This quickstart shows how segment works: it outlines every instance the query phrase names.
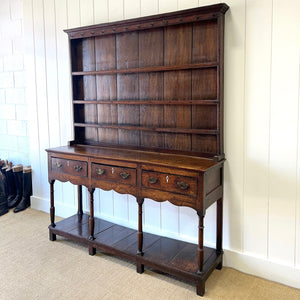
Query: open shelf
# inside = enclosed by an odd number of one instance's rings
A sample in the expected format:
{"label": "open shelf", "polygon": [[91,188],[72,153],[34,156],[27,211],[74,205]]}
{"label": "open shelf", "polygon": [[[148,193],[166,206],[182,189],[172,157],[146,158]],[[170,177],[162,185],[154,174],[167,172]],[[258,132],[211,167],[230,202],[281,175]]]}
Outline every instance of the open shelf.
{"label": "open shelf", "polygon": [[169,105],[188,105],[186,106],[195,105],[218,105],[220,101],[216,100],[144,100],[140,99],[142,100],[73,100],[73,104],[93,104],[100,105],[104,104],[119,105]]}
{"label": "open shelf", "polygon": [[142,73],[157,72],[174,71],[187,70],[198,69],[213,68],[218,66],[218,62],[203,62],[203,63],[180,65],[172,66],[174,65],[166,66],[159,66],[151,67],[137,68],[115,69],[88,71],[80,71],[72,72],[73,77],[74,76],[87,75],[104,75],[123,74]]}
{"label": "open shelf", "polygon": [[138,245],[137,244],[137,230],[118,225],[99,218],[95,218],[94,240],[89,240],[89,215],[85,214],[81,215],[77,214],[56,223],[54,228],[49,226],[50,232],[57,235],[77,241],[77,242],[91,246],[101,251],[121,257],[136,263],[137,261],[145,265],[158,270],[162,269],[171,275],[175,275],[179,277],[178,274],[184,274],[185,279],[187,275],[190,280],[196,280],[200,278],[206,278],[208,274],[220,261],[222,255],[218,255],[215,249],[204,247],[204,258],[203,273],[197,274],[198,265],[197,264],[197,245],[190,243],[148,233],[144,233],[143,244],[143,256],[137,254]]}

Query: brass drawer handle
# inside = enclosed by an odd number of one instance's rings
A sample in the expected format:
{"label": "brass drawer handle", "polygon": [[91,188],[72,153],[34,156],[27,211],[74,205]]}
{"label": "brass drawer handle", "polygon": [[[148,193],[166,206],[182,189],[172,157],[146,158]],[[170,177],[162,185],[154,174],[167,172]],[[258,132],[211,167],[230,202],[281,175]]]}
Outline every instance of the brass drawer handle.
{"label": "brass drawer handle", "polygon": [[75,171],[80,172],[82,170],[82,166],[76,165],[75,164],[74,169]]}
{"label": "brass drawer handle", "polygon": [[100,168],[98,169],[96,169],[96,173],[99,175],[103,175],[105,172],[105,170]]}
{"label": "brass drawer handle", "polygon": [[120,174],[121,178],[126,179],[130,176],[130,174],[126,172],[121,172]]}
{"label": "brass drawer handle", "polygon": [[55,164],[57,168],[61,168],[62,166],[62,164],[58,162],[55,163],[57,164]]}
{"label": "brass drawer handle", "polygon": [[148,178],[148,180],[151,184],[155,184],[156,183],[158,179],[154,177],[152,177],[152,176]]}
{"label": "brass drawer handle", "polygon": [[182,181],[181,182],[177,182],[177,186],[182,190],[185,190],[189,188],[189,184],[186,183]]}

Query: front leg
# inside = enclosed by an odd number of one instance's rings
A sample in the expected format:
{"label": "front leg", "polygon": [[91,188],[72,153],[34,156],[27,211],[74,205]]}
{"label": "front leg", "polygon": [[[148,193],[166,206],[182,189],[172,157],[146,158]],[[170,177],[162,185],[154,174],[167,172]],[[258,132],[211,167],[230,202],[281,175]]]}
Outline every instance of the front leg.
{"label": "front leg", "polygon": [[[137,198],[138,208],[138,230],[137,234],[138,246],[137,255],[143,255],[143,239],[142,220],[142,207],[144,200],[144,198]],[[138,262],[137,263],[137,272],[139,273],[143,273],[144,271],[144,265]]]}
{"label": "front leg", "polygon": [[[95,239],[94,234],[94,199],[93,195],[95,190],[94,188],[90,189],[89,189],[90,207],[89,227],[89,230],[90,234],[88,239],[90,240],[88,241],[92,241]],[[89,255],[95,255],[96,253],[96,248],[89,244],[88,248],[89,250]]]}
{"label": "front leg", "polygon": [[95,239],[94,236],[94,200],[93,196],[95,189],[93,188],[91,189],[89,189],[90,208],[89,225],[89,230],[90,234],[89,236],[89,240],[93,240]]}
{"label": "front leg", "polygon": [[[54,184],[55,180],[51,180],[50,182],[49,180],[50,188],[50,221],[51,223],[50,225],[53,229],[56,226],[55,221],[55,214],[54,197]],[[49,229],[49,240],[51,241],[55,241],[56,239],[56,234],[52,233],[50,227]]]}

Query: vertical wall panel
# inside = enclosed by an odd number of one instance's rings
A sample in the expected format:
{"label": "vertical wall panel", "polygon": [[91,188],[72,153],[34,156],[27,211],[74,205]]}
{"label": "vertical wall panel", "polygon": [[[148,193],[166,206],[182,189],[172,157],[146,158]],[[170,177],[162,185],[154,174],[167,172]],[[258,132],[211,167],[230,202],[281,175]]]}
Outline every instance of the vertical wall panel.
{"label": "vertical wall panel", "polygon": [[175,11],[179,8],[178,7],[177,1],[171,0],[159,0],[159,13],[164,13],[168,12]]}
{"label": "vertical wall panel", "polygon": [[141,11],[141,7],[140,0],[124,0],[124,18],[127,19],[140,17]]}
{"label": "vertical wall panel", "polygon": [[297,182],[296,183],[297,167],[296,163],[297,161],[298,113],[299,53],[300,49],[299,47],[300,25],[298,12],[300,8],[300,4],[298,0],[289,1],[289,5],[283,1],[273,0],[272,64],[271,99],[270,146],[270,195],[269,218],[269,255],[270,259],[291,264],[294,263],[295,248],[295,218]]}
{"label": "vertical wall panel", "polygon": [[81,22],[81,26],[85,26],[94,24],[94,1],[92,0],[80,0],[80,10]]}
{"label": "vertical wall panel", "polygon": [[79,27],[80,25],[80,0],[69,0],[67,1],[68,19],[68,28],[72,28]]}
{"label": "vertical wall panel", "polygon": [[150,15],[158,13],[158,0],[140,0],[141,4],[141,15],[143,16]]}
{"label": "vertical wall panel", "polygon": [[[57,76],[58,84],[59,113],[61,128],[65,128],[61,132],[61,136],[60,145],[64,145],[68,143],[73,137],[73,130],[71,125],[72,121],[71,97],[70,80],[69,47],[67,34],[62,31],[68,27],[68,22],[67,1],[55,0],[56,29],[57,46],[57,68],[58,72]],[[63,183],[63,201],[66,206],[72,207],[75,202],[75,187],[69,183]]]}
{"label": "vertical wall panel", "polygon": [[121,20],[124,18],[123,5],[123,0],[108,0],[109,2],[109,9],[108,7],[109,15],[109,22]]}
{"label": "vertical wall panel", "polygon": [[224,216],[224,242],[225,248],[235,249],[239,251],[242,250],[243,232],[243,207],[244,163],[243,159],[244,145],[244,73],[245,47],[245,4],[244,0],[226,1],[230,7],[230,11],[226,14],[225,23],[225,71],[224,76],[225,80],[224,95],[225,102],[224,109],[225,117],[224,124],[225,130],[224,135],[225,151],[227,160],[225,164]]}
{"label": "vertical wall panel", "polygon": [[[258,2],[254,0],[247,1],[246,10],[246,45],[245,68],[245,142],[244,159],[245,163],[244,206],[244,251],[267,258],[268,222],[268,213],[269,171],[268,167],[269,159],[269,122],[270,94],[271,49],[272,15],[272,1],[266,0]],[[257,243],[258,240],[262,242]]]}
{"label": "vertical wall panel", "polygon": [[41,197],[48,197],[49,188],[47,190],[47,173],[41,170],[47,170],[47,157],[45,149],[49,147],[49,140],[48,107],[47,96],[46,73],[45,48],[44,39],[44,11],[43,2],[39,0],[33,0],[33,11],[34,33],[35,61],[36,82],[37,108],[38,117],[39,139],[40,152],[41,184],[38,188],[39,188],[38,195]]}
{"label": "vertical wall panel", "polygon": [[177,1],[178,3],[178,9],[186,9],[196,7],[198,6],[198,0],[179,0]]}
{"label": "vertical wall panel", "polygon": [[27,77],[31,79],[27,81],[26,96],[29,109],[29,124],[30,146],[31,165],[33,170],[35,170],[35,176],[32,177],[33,183],[33,195],[38,196],[42,193],[40,192],[41,182],[41,178],[39,175],[41,171],[40,162],[40,152],[39,137],[38,116],[37,105],[36,84],[35,61],[34,36],[33,11],[32,4],[32,0],[24,0],[23,5],[24,5],[23,10],[24,16],[27,16],[24,19],[24,28],[26,44],[25,69],[26,69]]}
{"label": "vertical wall panel", "polygon": [[94,1],[94,20],[95,24],[108,22],[108,0],[97,0],[99,1]]}

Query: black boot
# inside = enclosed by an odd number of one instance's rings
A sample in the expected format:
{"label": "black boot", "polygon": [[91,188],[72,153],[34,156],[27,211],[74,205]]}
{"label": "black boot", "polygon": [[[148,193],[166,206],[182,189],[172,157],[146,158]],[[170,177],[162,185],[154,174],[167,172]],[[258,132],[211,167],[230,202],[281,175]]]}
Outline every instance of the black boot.
{"label": "black boot", "polygon": [[15,213],[25,210],[26,208],[30,206],[30,197],[32,194],[32,171],[30,166],[28,167],[24,167],[23,172],[23,194],[22,198],[20,202],[14,210]]}
{"label": "black boot", "polygon": [[8,211],[7,197],[6,180],[4,175],[0,171],[0,216],[1,216],[7,213],[9,210]]}
{"label": "black boot", "polygon": [[22,198],[23,188],[23,166],[21,165],[17,165],[12,168],[13,169],[13,173],[15,180],[16,185],[16,189],[17,193],[16,192],[16,197],[12,199],[12,200],[8,202],[8,207],[11,208],[16,207],[20,202]]}
{"label": "black boot", "polygon": [[10,165],[6,170],[5,174],[7,186],[7,192],[8,196],[7,200],[9,204],[16,196],[16,187],[15,180],[12,168]]}

